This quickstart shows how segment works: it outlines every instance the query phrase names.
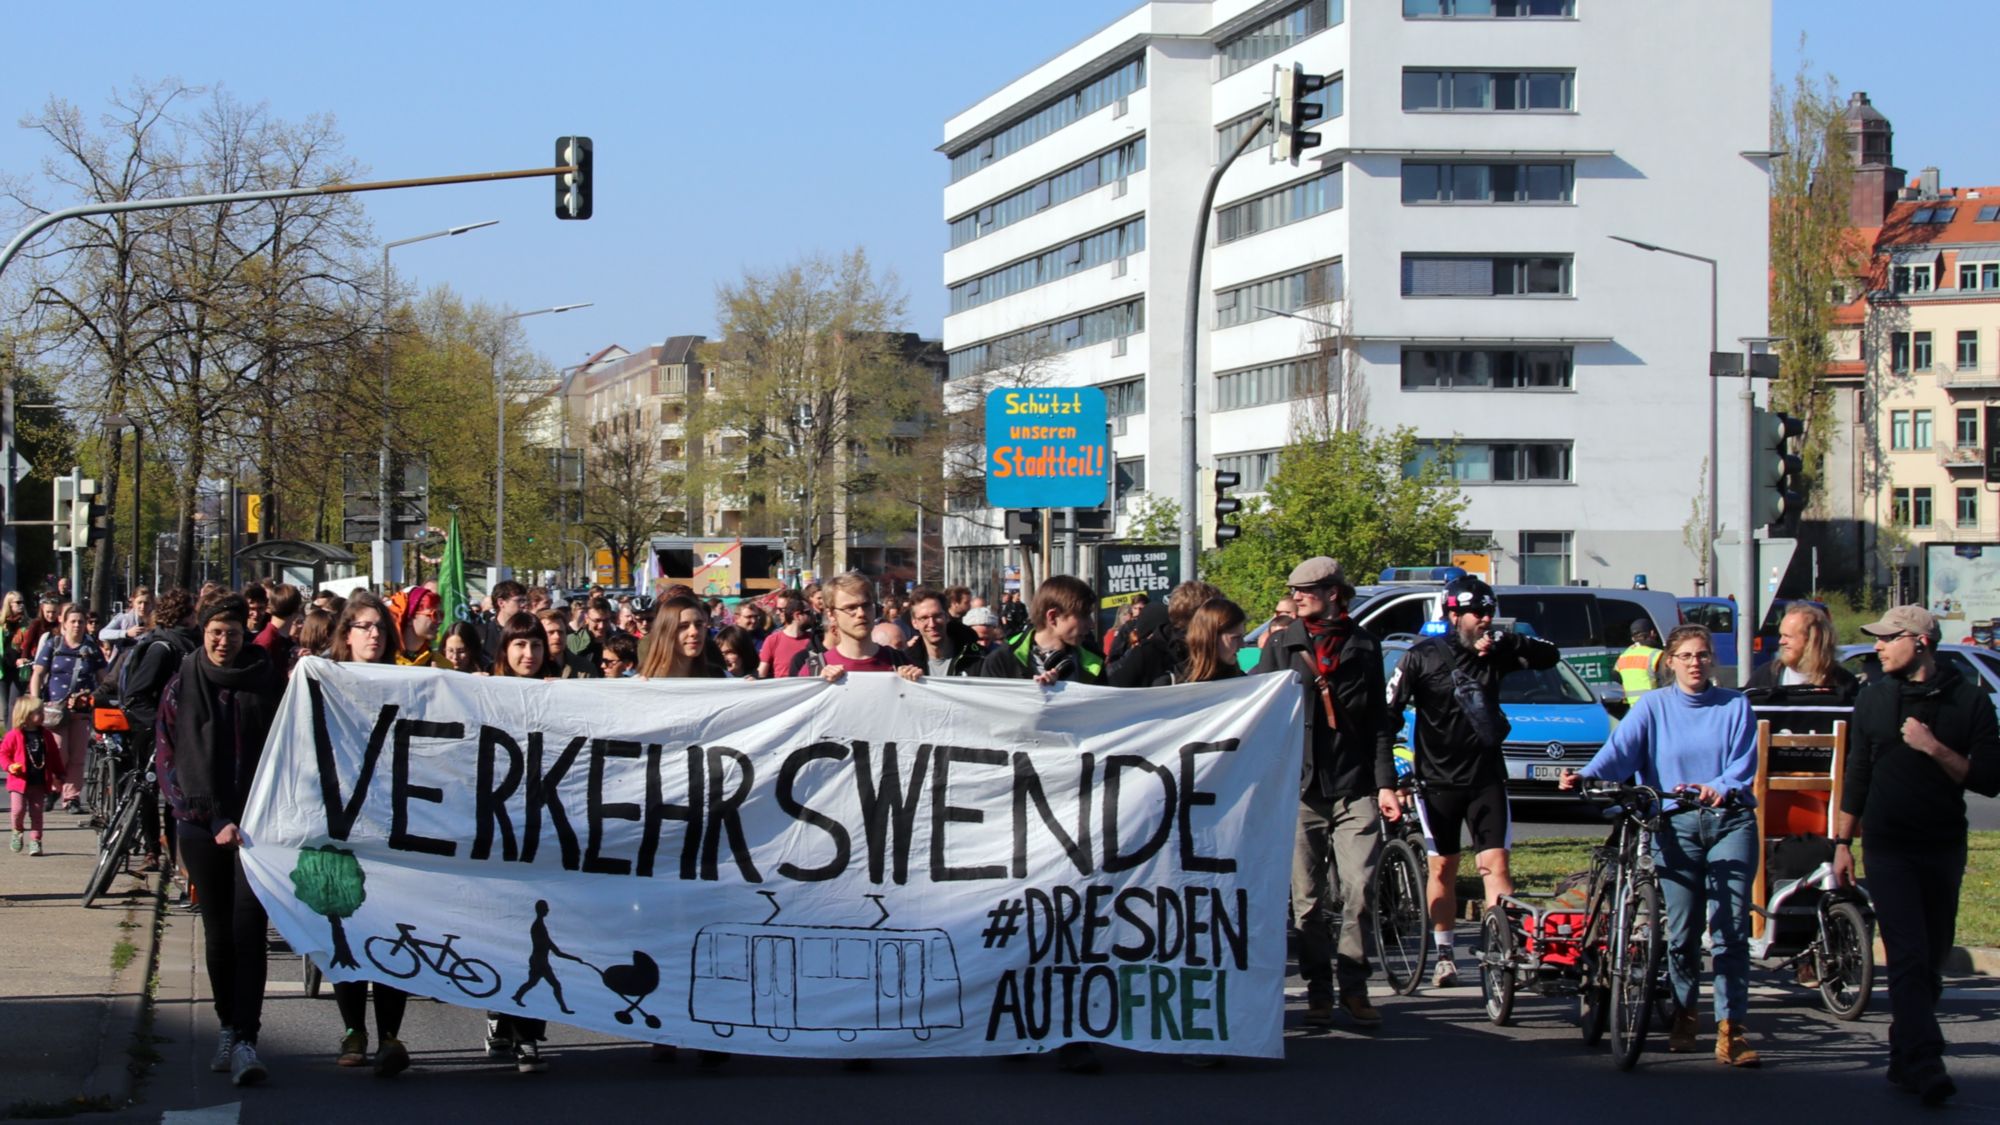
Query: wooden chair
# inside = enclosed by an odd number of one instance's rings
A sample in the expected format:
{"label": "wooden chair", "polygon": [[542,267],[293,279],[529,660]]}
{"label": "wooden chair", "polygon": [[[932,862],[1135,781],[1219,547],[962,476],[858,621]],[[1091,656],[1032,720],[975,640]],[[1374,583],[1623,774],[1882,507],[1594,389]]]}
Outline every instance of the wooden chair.
{"label": "wooden chair", "polygon": [[[1835,721],[1832,734],[1774,734],[1768,718],[1758,721],[1758,768],[1753,784],[1759,836],[1758,868],[1753,887],[1753,902],[1761,909],[1768,900],[1767,853],[1773,827],[1780,837],[1801,829],[1832,836],[1834,820],[1840,805],[1848,727],[1846,720]],[[1767,919],[1753,911],[1752,924],[1753,936],[1762,937]],[[1774,751],[1784,752],[1788,760],[1773,768]],[[1799,823],[1802,815],[1810,826]]]}

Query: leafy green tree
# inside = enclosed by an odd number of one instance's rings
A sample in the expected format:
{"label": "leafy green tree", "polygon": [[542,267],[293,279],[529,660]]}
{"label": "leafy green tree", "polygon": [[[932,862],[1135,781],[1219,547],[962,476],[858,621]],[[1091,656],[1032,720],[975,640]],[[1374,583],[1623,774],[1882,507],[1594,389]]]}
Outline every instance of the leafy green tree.
{"label": "leafy green tree", "polygon": [[1238,519],[1243,534],[1223,548],[1203,556],[1203,576],[1243,606],[1270,605],[1283,595],[1290,570],[1306,557],[1325,555],[1339,560],[1352,580],[1387,566],[1428,561],[1450,547],[1466,502],[1451,476],[1449,451],[1425,451],[1411,428],[1380,432],[1363,429],[1321,431],[1315,439],[1298,441],[1284,448],[1265,497],[1252,499]]}
{"label": "leafy green tree", "polygon": [[343,920],[358,910],[365,900],[365,874],[353,852],[328,844],[316,849],[301,849],[291,875],[295,897],[313,911],[326,917],[331,925],[334,947],[330,967],[359,968],[344,933]]}

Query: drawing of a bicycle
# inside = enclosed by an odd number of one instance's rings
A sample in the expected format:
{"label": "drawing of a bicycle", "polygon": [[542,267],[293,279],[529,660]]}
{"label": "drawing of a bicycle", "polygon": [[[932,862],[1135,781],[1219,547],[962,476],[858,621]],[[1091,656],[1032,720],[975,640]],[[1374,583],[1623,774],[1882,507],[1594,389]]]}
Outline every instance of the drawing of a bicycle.
{"label": "drawing of a bicycle", "polygon": [[494,995],[501,986],[500,977],[490,964],[476,958],[468,958],[458,953],[452,946],[460,935],[444,933],[442,941],[428,941],[416,936],[412,924],[397,923],[398,937],[393,940],[383,936],[371,936],[364,944],[365,955],[382,971],[398,979],[410,979],[426,966],[449,981],[470,998],[484,998]]}

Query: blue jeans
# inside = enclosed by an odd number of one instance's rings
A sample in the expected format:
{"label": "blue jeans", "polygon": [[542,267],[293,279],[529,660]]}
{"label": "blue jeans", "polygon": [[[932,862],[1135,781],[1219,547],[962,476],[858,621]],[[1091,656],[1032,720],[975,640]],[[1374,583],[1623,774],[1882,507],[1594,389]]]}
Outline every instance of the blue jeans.
{"label": "blue jeans", "polygon": [[1667,916],[1667,954],[1673,992],[1683,1011],[1696,1012],[1703,930],[1711,932],[1716,1020],[1741,1021],[1748,1006],[1749,898],[1757,867],[1758,834],[1754,810],[1707,808],[1671,818],[1656,840],[1656,854]]}

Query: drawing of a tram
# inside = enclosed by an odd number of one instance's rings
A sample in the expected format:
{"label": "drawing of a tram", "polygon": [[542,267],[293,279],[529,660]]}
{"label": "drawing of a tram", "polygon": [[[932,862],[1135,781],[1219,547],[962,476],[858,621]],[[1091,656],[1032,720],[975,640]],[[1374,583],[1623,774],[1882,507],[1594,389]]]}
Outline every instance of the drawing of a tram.
{"label": "drawing of a tram", "polygon": [[793,1030],[833,1030],[843,1041],[853,1041],[860,1031],[908,1031],[920,1040],[930,1039],[933,1029],[962,1027],[961,982],[951,938],[941,929],[902,929],[744,923],[707,925],[696,933],[691,954],[690,1016],[726,1038],[739,1026],[762,1028],[775,1040],[786,1041]]}

